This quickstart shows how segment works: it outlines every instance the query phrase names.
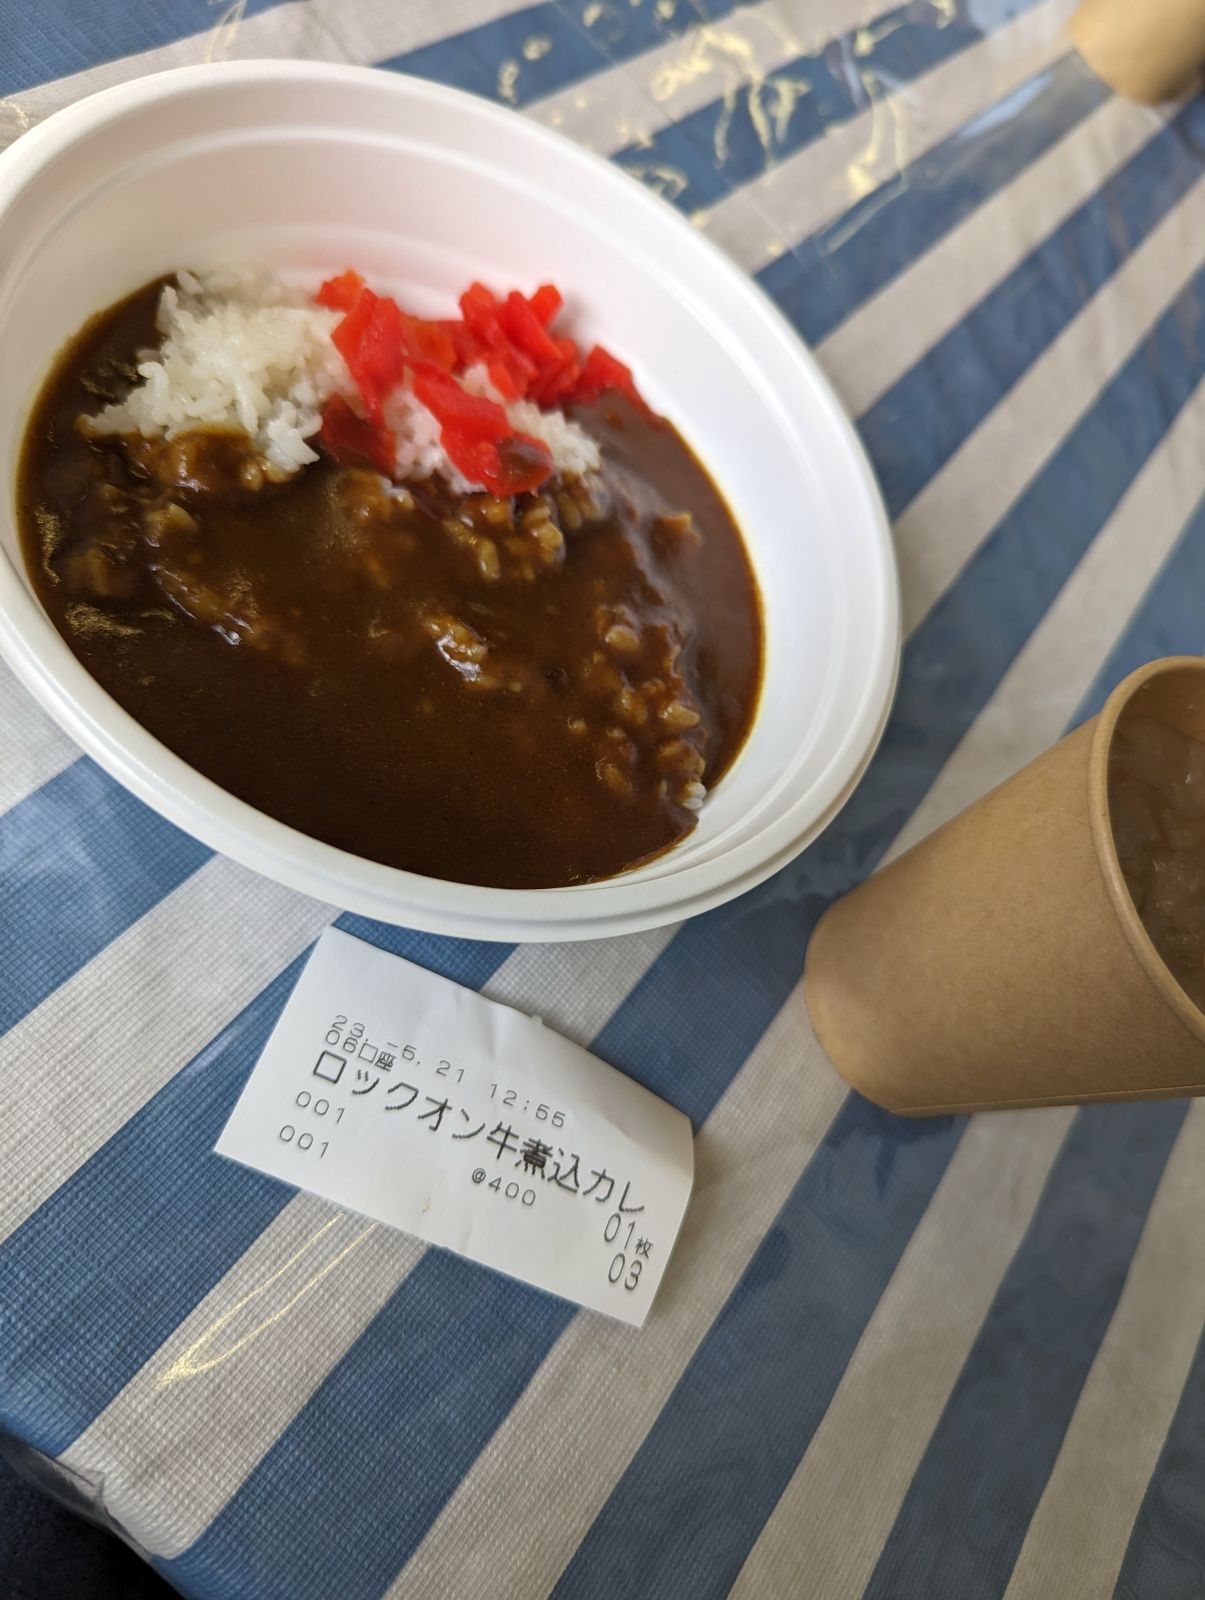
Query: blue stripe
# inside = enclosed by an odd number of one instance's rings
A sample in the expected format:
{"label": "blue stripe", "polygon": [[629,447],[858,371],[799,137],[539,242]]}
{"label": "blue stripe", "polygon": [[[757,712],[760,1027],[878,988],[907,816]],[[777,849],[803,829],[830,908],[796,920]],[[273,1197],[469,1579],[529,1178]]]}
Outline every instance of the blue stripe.
{"label": "blue stripe", "polygon": [[1119,265],[1201,176],[1200,158],[1190,141],[1205,136],[1205,100],[1193,102],[1059,228],[862,416],[859,427],[873,454],[890,514],[896,518]]}
{"label": "blue stripe", "polygon": [[[187,36],[212,30],[223,13],[205,0],[121,0],[121,4],[98,4],[91,0],[49,0],[32,6],[20,0],[5,0],[0,6],[0,38],[5,42],[0,57],[0,94],[6,95],[134,53],[165,45]],[[246,0],[244,15],[252,15],[272,8],[281,0]]]}
{"label": "blue stripe", "polygon": [[[922,1460],[867,1589],[864,1600],[890,1600],[902,1594],[959,1596],[959,1600],[993,1600],[1004,1590],[1102,1339],[1111,1321],[1155,1191],[1186,1114],[1186,1101],[1090,1108],[1077,1114],[1027,1233],[1003,1280]],[[941,1519],[942,1538],[933,1538],[934,1519]],[[1165,1596],[1165,1589],[1150,1588],[1146,1596]]]}
{"label": "blue stripe", "polygon": [[818,343],[858,307],[886,286],[906,264],[921,256],[1079,124],[1109,96],[1103,83],[1086,71],[1079,57],[1072,55],[1012,93],[927,154],[924,160],[876,189],[836,221],[762,269],[758,280],[810,342]]}
{"label": "blue stripe", "polygon": [[1113,648],[1106,663],[1075,715],[1076,725],[1098,712],[1112,689],[1140,665],[1163,656],[1178,654],[1205,654],[1205,619],[1200,598],[1205,594],[1205,498],[1197,505],[1186,531],[1152,583],[1144,600],[1142,625],[1128,628]]}
{"label": "blue stripe", "polygon": [[564,0],[534,5],[465,32],[388,59],[379,65],[470,91],[519,108],[630,58],[699,24],[731,13],[732,0],[696,0],[677,6],[665,17],[652,5],[592,5],[589,0]]}
{"label": "blue stripe", "polygon": [[140,803],[86,758],[78,759],[0,817],[0,973],[0,1035],[11,1027],[209,859],[211,852]]}
{"label": "blue stripe", "polygon": [[798,56],[766,78],[713,101],[618,154],[615,159],[629,171],[651,183],[687,213],[708,205],[867,109],[878,98],[865,87],[870,79],[892,85],[909,82],[977,42],[1014,14],[1031,6],[1035,0],[997,0],[976,10],[975,22],[957,14],[942,28],[934,28],[931,11],[907,4],[881,18],[872,28],[848,35],[817,52]]}
{"label": "blue stripe", "polygon": [[[84,1430],[293,1197],[291,1188],[212,1154],[214,1144],[305,962],[297,958],[23,1224],[0,1247],[0,1425],[48,1454],[57,1454]],[[508,946],[436,939],[345,915],[337,926],[474,988],[484,983],[510,951]]]}
{"label": "blue stripe", "polygon": [[[873,1305],[873,1281],[885,1287],[903,1244],[884,1225],[893,1208],[888,1191],[894,1164],[912,1153],[922,1165],[909,1167],[909,1184],[933,1192],[958,1133],[917,1153],[910,1147],[917,1125],[886,1123],[894,1137],[880,1139],[875,1182],[835,1195],[831,1183],[802,1183],[778,1220],[793,1246],[774,1259],[772,1275],[763,1255],[754,1261],[734,1299],[747,1297],[749,1280],[770,1274],[778,1286],[757,1320],[725,1314],[712,1329],[667,1407],[568,1570],[557,1593],[565,1597],[622,1591],[624,1574],[639,1569],[650,1592],[701,1599],[724,1594],[808,1444]],[[820,886],[828,890],[833,877],[864,875],[906,817],[1090,542],[1194,385],[1176,340],[1180,318],[1205,311],[1205,271],[1191,292],[1172,308],[918,633],[906,652],[900,700],[881,756],[834,828],[802,859],[804,881],[814,881],[814,865],[822,862]],[[853,1316],[841,1324],[844,1345],[826,1352],[808,1381],[789,1391],[780,1382],[782,1345],[802,1355],[845,1303],[834,1287],[813,1298],[812,1284],[831,1281],[828,1251],[855,1240],[842,1267],[858,1277]],[[698,1417],[708,1419],[705,1461],[739,1464],[739,1471],[699,1473]],[[731,1403],[732,1388],[746,1368],[768,1376]],[[1198,374],[1205,369],[1205,331],[1197,331],[1190,358]],[[1105,471],[1096,496],[1081,481],[1086,469]],[[690,1528],[691,1539],[666,1545],[665,1528]],[[654,1516],[642,1511],[650,1483],[659,1485]],[[1169,389],[1162,382],[1165,355],[1179,369]],[[722,1551],[706,1542],[706,1528],[722,1528]],[[704,1543],[698,1566],[686,1554],[695,1539]],[[881,1249],[856,1243],[881,1238]]]}
{"label": "blue stripe", "polygon": [[1201,1507],[1202,1468],[1205,1457],[1205,1337],[1197,1349],[1167,1437],[1138,1514],[1114,1592],[1117,1600],[1199,1600],[1205,1585]]}
{"label": "blue stripe", "polygon": [[[595,1050],[702,1121],[798,979],[807,933],[826,901],[868,871],[920,799],[1186,397],[1205,363],[1205,338],[1184,339],[1180,326],[1205,309],[1204,274],[1165,316],[935,609],[907,648],[898,710],[870,773],[837,823],[804,857],[742,902],[687,924],[595,1041]],[[402,1565],[570,1319],[569,1309],[470,1265],[432,1251],[309,1402],[199,1541],[169,1568],[173,1580],[203,1592],[234,1570],[244,1584],[269,1566],[296,1596],[324,1596],[345,1579],[344,1552],[356,1549],[361,1594],[376,1593]],[[390,1476],[367,1484],[352,1470],[377,1410],[422,1421],[389,1442]],[[357,1483],[354,1505],[339,1499],[340,1549],[317,1550],[304,1532],[325,1510],[335,1479]],[[781,1422],[776,1395],[766,1392],[764,1412],[728,1422],[765,1442]],[[440,1366],[397,1364],[395,1351],[449,1351]],[[669,1518],[638,1540],[642,1559],[653,1565]],[[832,1233],[860,1232],[859,1219],[841,1210],[827,1220]],[[866,1269],[884,1283],[894,1260],[887,1245]],[[671,1485],[692,1477],[677,1458],[658,1480]],[[952,1147],[935,1141],[931,1188]],[[880,1159],[885,1183],[900,1152],[884,1144]],[[779,1459],[803,1448],[792,1435]],[[806,1281],[811,1261],[791,1281]]]}

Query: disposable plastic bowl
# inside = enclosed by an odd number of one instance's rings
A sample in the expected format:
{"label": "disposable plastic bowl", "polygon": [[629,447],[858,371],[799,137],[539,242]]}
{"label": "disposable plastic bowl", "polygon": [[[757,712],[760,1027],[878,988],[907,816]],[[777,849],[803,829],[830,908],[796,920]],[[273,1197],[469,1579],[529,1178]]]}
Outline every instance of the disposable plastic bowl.
{"label": "disposable plastic bowl", "polygon": [[[60,112],[26,134],[0,158],[0,474],[0,648],[18,676],[83,749],[145,802],[210,846],[291,887],[344,908],[429,931],[488,939],[551,940],[596,937],[666,924],[704,911],[762,881],[814,839],[850,795],[881,734],[897,675],[900,625],[893,549],[877,489],[853,430],[812,358],[756,286],[676,212],[610,165],[524,118],[455,91],[372,69],[286,62],[245,62],[181,69],[110,89]],[[11,492],[28,410],[57,350],[88,316],[154,277],[186,265],[252,259],[311,276],[350,264],[401,293],[416,310],[440,314],[471,278],[525,286],[550,279],[566,287],[576,335],[601,340],[635,368],[645,396],[678,425],[726,494],[747,542],[764,601],[768,659],[759,710],[745,750],[705,803],[696,832],[659,859],[606,882],[525,892],[476,887],[398,871],[314,841],[230,796],[150,737],[83,669],[42,611],[22,567]],[[532,806],[540,806],[539,772],[533,772]]]}

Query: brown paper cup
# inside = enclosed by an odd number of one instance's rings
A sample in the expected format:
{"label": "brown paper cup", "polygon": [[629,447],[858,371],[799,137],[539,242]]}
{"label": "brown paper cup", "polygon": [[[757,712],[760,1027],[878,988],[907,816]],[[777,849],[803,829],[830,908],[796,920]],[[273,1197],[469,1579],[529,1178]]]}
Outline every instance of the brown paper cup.
{"label": "brown paper cup", "polygon": [[842,1076],[869,1099],[904,1115],[1205,1093],[1205,1019],[1163,965],[1130,900],[1114,849],[1107,802],[1107,762],[1117,719],[1129,706],[1205,741],[1205,658],[1178,657],[1148,664],[1119,685],[1098,716],[829,909],[812,938],[805,973],[806,998],[819,1038]]}
{"label": "brown paper cup", "polygon": [[1156,104],[1179,98],[1200,85],[1205,67],[1205,0],[1084,0],[1070,22],[1070,38],[1091,69],[1120,95],[1143,103]]}

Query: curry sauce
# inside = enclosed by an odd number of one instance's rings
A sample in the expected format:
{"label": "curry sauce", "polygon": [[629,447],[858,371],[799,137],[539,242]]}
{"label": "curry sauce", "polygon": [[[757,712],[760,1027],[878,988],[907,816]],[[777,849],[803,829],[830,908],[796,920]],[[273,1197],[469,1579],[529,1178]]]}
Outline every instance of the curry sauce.
{"label": "curry sauce", "polygon": [[269,481],[245,438],[231,431],[194,431],[166,441],[83,435],[77,420],[130,387],[138,351],[153,341],[157,283],[93,320],[59,358],[29,424],[17,491],[27,564],[42,604],[83,665],[132,716],[194,768],[263,812],[323,842],[394,867],[461,882],[517,888],[576,884],[613,875],[663,851],[695,827],[698,804],[738,753],[753,719],[761,675],[762,631],[758,594],[738,529],[716,487],[672,426],[613,393],[570,414],[600,442],[602,472],[505,501],[481,494],[457,496],[435,480],[404,486],[325,458],[282,484]]}

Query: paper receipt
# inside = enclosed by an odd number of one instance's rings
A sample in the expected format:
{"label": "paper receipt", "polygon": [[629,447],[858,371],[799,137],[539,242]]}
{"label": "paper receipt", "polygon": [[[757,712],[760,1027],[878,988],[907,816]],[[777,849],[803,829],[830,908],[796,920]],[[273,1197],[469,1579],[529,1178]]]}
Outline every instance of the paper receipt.
{"label": "paper receipt", "polygon": [[322,934],[215,1148],[218,1153],[463,1256],[638,1327],[647,1316],[685,1212],[694,1175],[689,1119],[594,1056],[528,1017],[333,928]]}

